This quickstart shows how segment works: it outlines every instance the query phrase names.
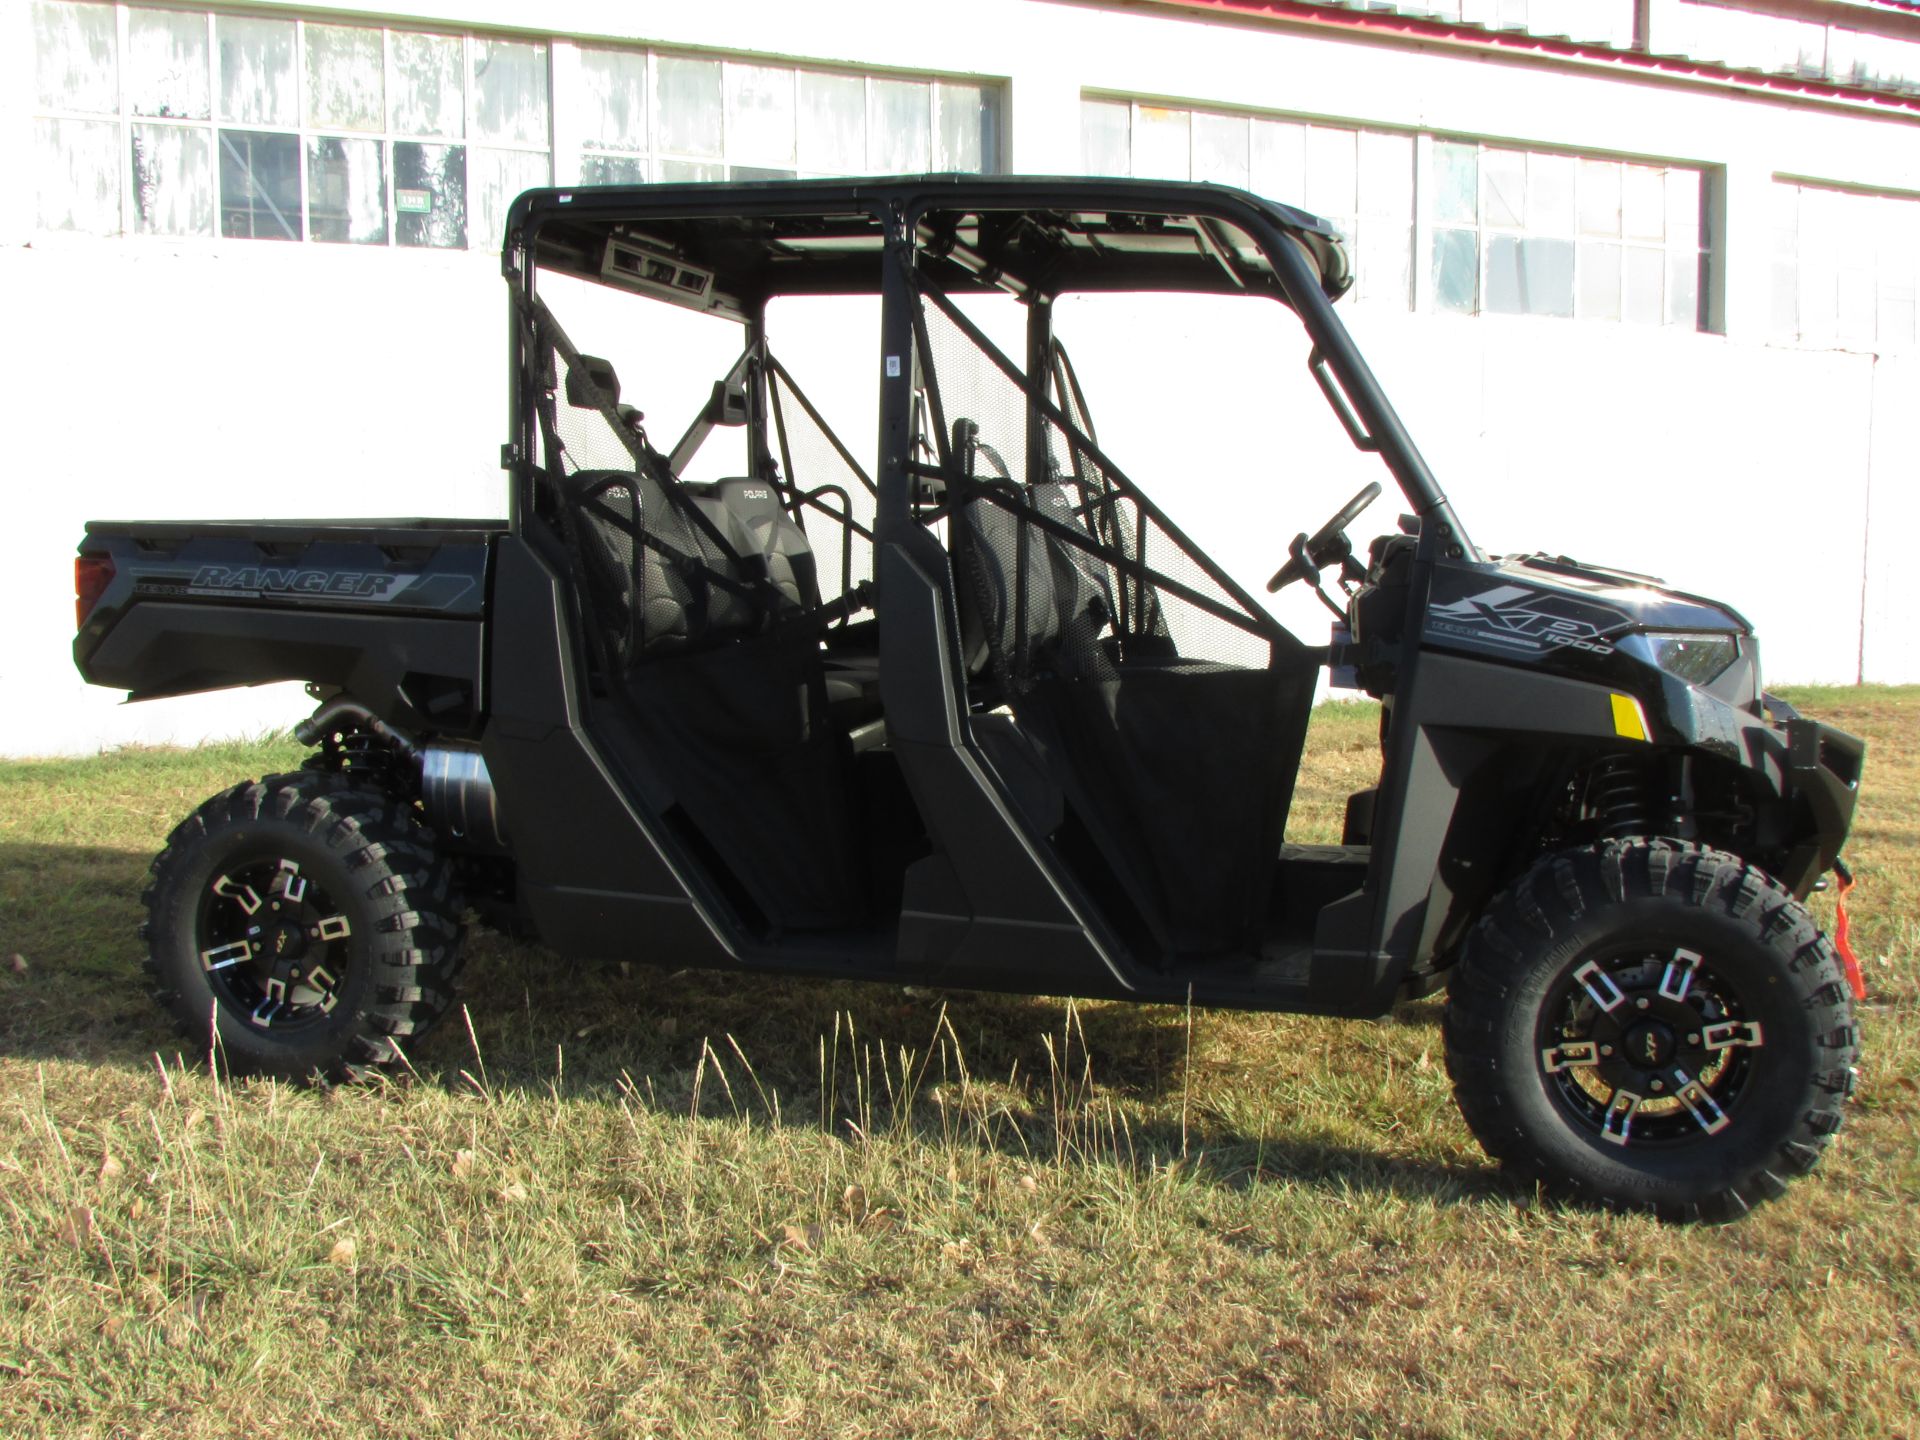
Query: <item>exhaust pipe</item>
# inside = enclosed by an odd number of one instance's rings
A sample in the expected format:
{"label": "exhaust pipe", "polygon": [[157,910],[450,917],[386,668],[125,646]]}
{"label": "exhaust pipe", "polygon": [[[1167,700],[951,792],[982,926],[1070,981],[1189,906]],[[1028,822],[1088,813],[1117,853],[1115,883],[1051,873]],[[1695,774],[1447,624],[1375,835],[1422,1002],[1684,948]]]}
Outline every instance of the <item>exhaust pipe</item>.
{"label": "exhaust pipe", "polygon": [[443,834],[471,847],[505,850],[507,837],[498,812],[497,796],[483,757],[476,748],[433,745],[422,747],[409,736],[384,721],[359,702],[340,695],[326,702],[311,716],[293,726],[293,735],[303,744],[312,746],[337,729],[362,729],[390,748],[410,770],[417,771],[422,805],[429,823]]}
{"label": "exhaust pipe", "polygon": [[507,843],[498,808],[497,795],[483,757],[477,749],[431,745],[420,751],[422,804],[429,822],[443,833],[470,846],[504,850]]}

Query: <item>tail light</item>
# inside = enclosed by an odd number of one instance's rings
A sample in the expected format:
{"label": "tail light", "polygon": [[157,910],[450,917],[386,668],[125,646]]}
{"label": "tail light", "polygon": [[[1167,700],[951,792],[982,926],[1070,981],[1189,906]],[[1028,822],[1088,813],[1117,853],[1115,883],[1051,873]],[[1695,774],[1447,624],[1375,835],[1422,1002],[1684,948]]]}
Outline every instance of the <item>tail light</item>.
{"label": "tail light", "polygon": [[76,629],[82,628],[88,616],[114,578],[115,568],[110,557],[82,555],[76,558],[74,565],[74,580],[76,612]]}

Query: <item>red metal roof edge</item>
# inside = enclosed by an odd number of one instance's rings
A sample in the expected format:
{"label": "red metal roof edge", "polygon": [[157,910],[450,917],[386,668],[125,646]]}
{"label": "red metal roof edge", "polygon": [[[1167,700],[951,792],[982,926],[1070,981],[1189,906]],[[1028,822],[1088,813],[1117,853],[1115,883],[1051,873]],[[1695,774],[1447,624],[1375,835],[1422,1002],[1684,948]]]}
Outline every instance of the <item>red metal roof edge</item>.
{"label": "red metal roof edge", "polygon": [[1315,28],[1358,33],[1387,33],[1468,50],[1498,49],[1549,56],[1556,59],[1661,74],[1738,90],[1770,91],[1858,110],[1892,110],[1920,116],[1920,97],[1740,69],[1722,64],[1611,47],[1573,39],[1485,29],[1429,18],[1311,3],[1307,0],[1145,0],[1150,5],[1200,11],[1226,12],[1249,18],[1268,18]]}

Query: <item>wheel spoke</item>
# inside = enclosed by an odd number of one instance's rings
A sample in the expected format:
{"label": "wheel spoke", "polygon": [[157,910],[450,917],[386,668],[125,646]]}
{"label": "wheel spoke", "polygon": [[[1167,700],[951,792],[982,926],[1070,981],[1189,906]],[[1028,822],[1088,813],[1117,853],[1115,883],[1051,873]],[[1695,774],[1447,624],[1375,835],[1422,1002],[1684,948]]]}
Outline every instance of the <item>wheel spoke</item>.
{"label": "wheel spoke", "polygon": [[253,951],[249,941],[241,940],[221,946],[201,951],[202,966],[210,972],[246,962],[252,958]]}
{"label": "wheel spoke", "polygon": [[1610,1013],[1625,1002],[1625,995],[1611,977],[1595,962],[1589,961],[1574,972],[1573,978],[1603,1012]]}
{"label": "wheel spoke", "polygon": [[349,923],[344,915],[334,915],[318,920],[314,933],[314,938],[329,941],[347,938],[351,934]]}
{"label": "wheel spoke", "polygon": [[1553,1074],[1570,1068],[1598,1065],[1600,1057],[1597,1042],[1590,1040],[1574,1040],[1555,1046],[1543,1048],[1541,1055],[1543,1067],[1546,1073]]}
{"label": "wheel spoke", "polygon": [[242,883],[237,886],[231,877],[223,874],[216,880],[211,888],[214,894],[234,901],[249,917],[258,912],[264,902],[252,886]]}
{"label": "wheel spoke", "polygon": [[299,865],[292,860],[282,859],[279,867],[281,874],[277,878],[277,885],[284,899],[296,904],[305,898],[308,886],[307,880],[299,874]]}
{"label": "wheel spoke", "polygon": [[1603,1139],[1615,1144],[1624,1146],[1628,1143],[1633,1117],[1642,1103],[1644,1097],[1623,1089],[1615,1091],[1603,1120],[1601,1133]]}
{"label": "wheel spoke", "polygon": [[339,982],[332,974],[322,967],[314,967],[305,976],[307,986],[317,997],[310,1002],[326,1014],[330,1014],[338,1003],[337,987]]}
{"label": "wheel spoke", "polygon": [[1685,999],[1702,957],[1699,953],[1678,948],[1664,970],[1658,989],[1661,996],[1671,1000],[1680,1001]]}
{"label": "wheel spoke", "polygon": [[1737,1047],[1759,1048],[1763,1043],[1762,1027],[1759,1022],[1725,1021],[1706,1026],[1700,1033],[1702,1046],[1708,1050],[1722,1050]]}
{"label": "wheel spoke", "polygon": [[1707,1134],[1717,1134],[1730,1124],[1730,1118],[1707,1090],[1683,1071],[1675,1069],[1674,1076],[1679,1085],[1677,1097],[1693,1118]]}
{"label": "wheel spoke", "polygon": [[265,995],[250,1015],[251,1022],[263,1028],[270,1027],[275,1017],[284,1008],[287,998],[285,981],[271,977],[264,984]]}

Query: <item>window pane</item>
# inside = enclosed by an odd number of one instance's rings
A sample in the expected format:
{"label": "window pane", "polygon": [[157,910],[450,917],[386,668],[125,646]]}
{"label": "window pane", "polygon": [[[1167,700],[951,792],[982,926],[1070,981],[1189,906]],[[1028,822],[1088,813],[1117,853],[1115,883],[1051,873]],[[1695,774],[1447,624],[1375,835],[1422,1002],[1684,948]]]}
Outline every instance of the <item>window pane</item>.
{"label": "window pane", "polygon": [[39,103],[48,108],[118,113],[115,11],[111,4],[65,4],[36,0],[33,12]]}
{"label": "window pane", "polygon": [[1252,123],[1251,146],[1250,187],[1259,194],[1296,206],[1305,204],[1306,178],[1306,133],[1304,125],[1255,119]]}
{"label": "window pane", "polygon": [[1796,263],[1790,260],[1775,260],[1773,271],[1773,323],[1775,336],[1784,340],[1797,340],[1799,333],[1798,306],[1798,271]]}
{"label": "window pane", "polygon": [[1703,177],[1700,172],[1673,168],[1666,173],[1666,233],[1671,242],[1704,248],[1701,233],[1702,198]]}
{"label": "window pane", "polygon": [[1475,145],[1455,142],[1437,141],[1433,147],[1435,178],[1435,219],[1442,222],[1472,224],[1478,220],[1478,154]]}
{"label": "window pane", "polygon": [[1307,131],[1306,208],[1327,218],[1350,219],[1356,212],[1357,165],[1356,132],[1312,125]]}
{"label": "window pane", "polygon": [[1798,332],[1801,339],[1813,344],[1830,344],[1837,333],[1839,272],[1837,263],[1829,250],[1802,252],[1799,263],[1796,302],[1798,314]]}
{"label": "window pane", "polygon": [[476,138],[516,144],[545,145],[549,138],[547,45],[476,38],[472,41],[475,96],[474,131]]}
{"label": "window pane", "polygon": [[868,166],[874,173],[915,173],[927,170],[930,160],[930,87],[920,81],[872,80],[869,92],[867,151]]}
{"label": "window pane", "polygon": [[1435,304],[1439,310],[1471,314],[1477,309],[1479,264],[1476,232],[1462,229],[1439,229],[1434,232],[1433,277]]}
{"label": "window pane", "polygon": [[1535,153],[1528,158],[1527,228],[1536,234],[1571,235],[1575,229],[1574,198],[1574,160],[1570,157]]}
{"label": "window pane", "polygon": [[1495,313],[1571,316],[1573,312],[1573,242],[1566,240],[1496,235],[1488,238],[1486,310]]}
{"label": "window pane", "polygon": [[110,234],[120,231],[120,136],[118,123],[43,119],[35,121],[36,181],[39,226],[44,229]]}
{"label": "window pane", "polygon": [[1249,180],[1248,121],[1245,117],[1196,114],[1193,119],[1192,146],[1192,178],[1197,181],[1206,181],[1246,188]]}
{"label": "window pane", "polygon": [[981,173],[998,167],[998,90],[987,86],[936,82],[933,87],[935,118],[935,169]]}
{"label": "window pane", "polygon": [[466,175],[466,146],[395,142],[394,148],[395,239],[402,246],[441,248],[463,248],[467,245]]}
{"label": "window pane", "polygon": [[1877,334],[1879,344],[1883,347],[1912,345],[1915,341],[1917,314],[1915,284],[1905,279],[1889,282],[1883,278],[1878,296]]}
{"label": "window pane", "polygon": [[1358,298],[1367,301],[1377,301],[1405,309],[1410,305],[1413,232],[1403,217],[1398,224],[1386,217],[1369,217],[1361,223],[1358,252]]}
{"label": "window pane", "polygon": [[1141,105],[1135,107],[1131,155],[1132,173],[1135,177],[1187,180],[1191,173],[1191,112]]}
{"label": "window pane", "polygon": [[795,74],[790,69],[729,63],[725,66],[727,149],[731,160],[761,167],[793,167],[796,147]]}
{"label": "window pane", "polygon": [[1663,287],[1665,258],[1663,251],[1640,247],[1629,247],[1624,251],[1623,317],[1627,322],[1658,325],[1663,322],[1664,311]]}
{"label": "window pane", "polygon": [[309,23],[305,32],[306,113],[308,125],[357,130],[382,130],[386,113],[382,37],[380,31]]}
{"label": "window pane", "polygon": [[664,183],[702,183],[725,179],[725,167],[718,162],[691,161],[667,159],[659,162],[659,179]]}
{"label": "window pane", "polygon": [[[464,134],[464,85],[462,44],[459,38],[396,31],[391,37],[391,83],[389,95],[392,129],[404,134],[459,136]],[[399,165],[399,147],[395,147],[396,171]]]}
{"label": "window pane", "polygon": [[574,138],[583,148],[643,150],[647,145],[646,58],[644,52],[582,48],[578,54],[578,83],[569,108],[579,128]]}
{"label": "window pane", "polygon": [[1615,237],[1621,235],[1622,167],[1615,161],[1581,160],[1578,167],[1579,223],[1582,234]]}
{"label": "window pane", "polygon": [[1851,348],[1869,349],[1873,346],[1876,312],[1876,290],[1871,270],[1855,262],[1843,266],[1839,275],[1839,321],[1838,336],[1842,344]]}
{"label": "window pane", "polygon": [[1660,170],[1645,166],[1627,165],[1625,169],[1623,207],[1625,232],[1629,239],[1662,240],[1665,235],[1665,178]]}
{"label": "window pane", "polygon": [[1579,251],[1580,278],[1578,314],[1583,318],[1616,321],[1621,318],[1621,247],[1615,244],[1588,241],[1581,243]]}
{"label": "window pane", "polygon": [[580,157],[579,171],[580,183],[588,185],[619,185],[647,183],[646,160],[634,157],[620,157],[597,154],[585,154]]}
{"label": "window pane", "polygon": [[210,132],[179,125],[132,125],[131,154],[135,229],[138,233],[164,235],[212,235],[214,206]]}
{"label": "window pane", "polygon": [[804,72],[799,74],[798,168],[818,174],[859,174],[865,167],[865,83],[860,77]]}
{"label": "window pane", "polygon": [[224,130],[218,131],[221,233],[228,238],[303,239],[301,207],[298,140],[294,135]]}
{"label": "window pane", "polygon": [[1130,106],[1124,103],[1101,101],[1084,101],[1081,109],[1082,161],[1084,172],[1090,175],[1125,176],[1131,174],[1130,151]]}
{"label": "window pane", "polygon": [[385,245],[388,237],[384,141],[353,137],[318,137],[307,140],[308,206],[310,235],[316,241]]}
{"label": "window pane", "polygon": [[469,155],[470,227],[471,244],[477,249],[496,250],[504,239],[507,215],[513,200],[527,190],[551,184],[551,168],[547,154],[527,151],[506,151],[474,148]]}
{"label": "window pane", "polygon": [[211,97],[206,14],[130,9],[128,13],[127,85],[129,106],[135,114],[205,120],[210,114]]}
{"label": "window pane", "polygon": [[219,15],[216,20],[220,70],[220,117],[245,124],[294,126],[298,123],[296,86],[294,73],[295,29],[293,22]]}
{"label": "window pane", "polygon": [[739,182],[755,182],[794,179],[796,172],[787,168],[738,165],[727,166],[727,180]]}
{"label": "window pane", "polygon": [[1520,228],[1524,225],[1525,209],[1526,155],[1522,152],[1488,149],[1481,157],[1481,207],[1482,223],[1489,226]]}
{"label": "window pane", "polygon": [[719,157],[722,152],[722,108],[721,63],[714,61],[660,56],[656,62],[657,102],[656,149],[687,155]]}
{"label": "window pane", "polygon": [[1688,328],[1699,328],[1699,300],[1700,256],[1691,249],[1670,253],[1667,293],[1667,323]]}
{"label": "window pane", "polygon": [[1414,144],[1411,136],[1363,133],[1359,137],[1359,209],[1361,214],[1391,219],[1403,226],[1412,225],[1414,204],[1413,173]]}

